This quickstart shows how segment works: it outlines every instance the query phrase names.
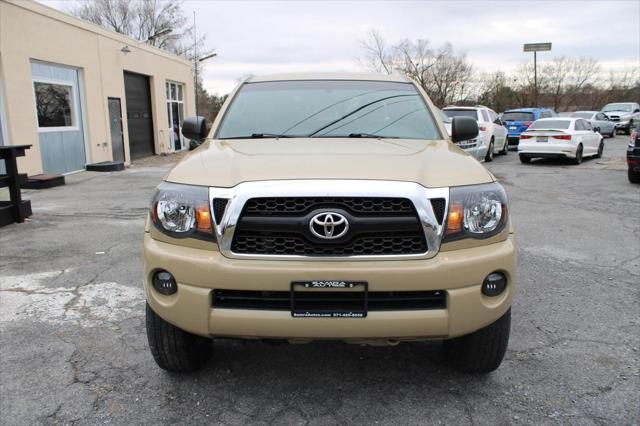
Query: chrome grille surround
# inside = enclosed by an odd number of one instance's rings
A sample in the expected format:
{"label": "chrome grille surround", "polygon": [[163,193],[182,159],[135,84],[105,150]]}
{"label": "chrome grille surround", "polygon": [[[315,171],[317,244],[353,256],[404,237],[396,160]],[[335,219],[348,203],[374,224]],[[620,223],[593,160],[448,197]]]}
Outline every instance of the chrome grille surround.
{"label": "chrome grille surround", "polygon": [[[380,260],[426,259],[434,257],[438,253],[444,229],[444,224],[439,224],[430,200],[436,198],[444,198],[446,212],[448,208],[449,188],[427,188],[412,182],[365,180],[276,180],[241,183],[231,188],[209,188],[210,206],[213,206],[214,199],[229,199],[221,221],[214,225],[220,253],[226,257],[236,259],[330,261]],[[396,197],[409,198],[413,203],[421,223],[428,249],[425,253],[415,254],[385,255],[309,256],[301,255],[243,254],[234,253],[231,248],[234,235],[241,214],[247,200],[262,197]]]}

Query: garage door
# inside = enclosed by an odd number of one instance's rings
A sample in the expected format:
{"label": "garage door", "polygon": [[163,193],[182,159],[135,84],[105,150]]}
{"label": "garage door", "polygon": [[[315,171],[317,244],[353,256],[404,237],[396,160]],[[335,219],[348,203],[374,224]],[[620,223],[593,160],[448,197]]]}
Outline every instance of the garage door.
{"label": "garage door", "polygon": [[153,124],[151,110],[150,89],[148,76],[133,73],[125,72],[124,76],[126,103],[129,143],[129,147],[131,159],[136,159],[152,155],[154,154]]}
{"label": "garage door", "polygon": [[36,107],[39,144],[44,174],[66,173],[83,170],[86,164],[85,145],[80,97],[79,71],[75,68],[55,64],[38,62],[33,61],[31,65],[34,96]]}

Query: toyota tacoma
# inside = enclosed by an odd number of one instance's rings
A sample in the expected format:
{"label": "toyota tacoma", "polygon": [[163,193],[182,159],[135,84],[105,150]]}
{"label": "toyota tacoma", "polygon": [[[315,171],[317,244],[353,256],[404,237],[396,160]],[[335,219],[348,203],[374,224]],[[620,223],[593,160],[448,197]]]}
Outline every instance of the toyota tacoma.
{"label": "toyota tacoma", "polygon": [[453,143],[478,137],[477,121],[467,117],[453,117],[449,137],[434,105],[419,85],[402,77],[365,74],[291,74],[247,79],[230,95],[208,133],[204,117],[186,118],[181,129],[186,138],[204,141],[168,173],[153,195],[144,236],[144,285],[146,297],[146,327],[151,354],[162,369],[179,372],[197,370],[211,355],[211,338],[272,339],[300,343],[315,340],[337,340],[358,344],[389,344],[436,339],[443,340],[447,359],[459,370],[474,373],[489,373],[500,365],[508,344],[512,298],[516,284],[515,242],[505,190],[483,166]]}

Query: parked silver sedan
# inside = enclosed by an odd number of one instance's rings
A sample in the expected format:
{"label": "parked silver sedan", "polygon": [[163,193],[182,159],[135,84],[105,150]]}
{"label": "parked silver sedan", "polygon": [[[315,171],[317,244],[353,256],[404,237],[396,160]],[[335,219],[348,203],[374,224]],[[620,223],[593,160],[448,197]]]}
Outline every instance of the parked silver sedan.
{"label": "parked silver sedan", "polygon": [[614,137],[616,133],[616,123],[610,120],[605,114],[598,111],[578,111],[571,113],[570,117],[581,118],[588,120],[591,124],[592,128],[603,136]]}

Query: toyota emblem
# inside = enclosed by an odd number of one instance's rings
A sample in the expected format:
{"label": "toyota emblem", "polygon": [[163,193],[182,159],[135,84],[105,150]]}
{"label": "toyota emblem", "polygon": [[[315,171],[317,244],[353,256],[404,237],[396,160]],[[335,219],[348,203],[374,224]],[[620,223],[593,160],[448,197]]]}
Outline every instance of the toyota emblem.
{"label": "toyota emblem", "polygon": [[341,214],[334,212],[324,212],[314,216],[310,221],[309,226],[311,233],[317,237],[323,239],[336,239],[346,234],[349,228],[349,224],[347,218]]}

